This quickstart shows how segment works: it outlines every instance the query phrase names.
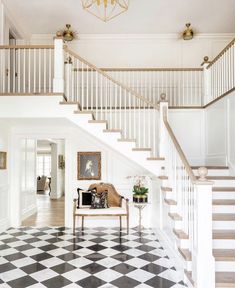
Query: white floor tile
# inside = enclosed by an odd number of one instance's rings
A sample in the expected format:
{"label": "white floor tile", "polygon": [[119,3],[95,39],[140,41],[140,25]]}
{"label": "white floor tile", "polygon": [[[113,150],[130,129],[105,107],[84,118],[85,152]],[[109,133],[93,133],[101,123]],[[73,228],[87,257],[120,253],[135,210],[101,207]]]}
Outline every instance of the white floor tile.
{"label": "white floor tile", "polygon": [[19,269],[15,269],[2,273],[1,274],[1,278],[4,282],[8,282],[24,276],[27,275],[26,273]]}
{"label": "white floor tile", "polygon": [[73,282],[76,282],[90,276],[90,274],[85,271],[82,270],[78,268],[76,269],[75,269],[71,271],[64,273],[63,276],[64,277]]}
{"label": "white floor tile", "polygon": [[104,270],[95,274],[95,277],[97,277],[106,282],[111,282],[123,276],[122,274],[116,271],[108,269],[107,269],[105,270]]}
{"label": "white floor tile", "polygon": [[137,269],[125,275],[140,282],[145,282],[154,277],[155,275],[151,273],[140,269]]}
{"label": "white floor tile", "polygon": [[38,272],[36,272],[32,274],[29,275],[36,280],[36,281],[41,282],[57,276],[60,275],[52,270],[48,269],[43,269],[45,270],[42,270]]}

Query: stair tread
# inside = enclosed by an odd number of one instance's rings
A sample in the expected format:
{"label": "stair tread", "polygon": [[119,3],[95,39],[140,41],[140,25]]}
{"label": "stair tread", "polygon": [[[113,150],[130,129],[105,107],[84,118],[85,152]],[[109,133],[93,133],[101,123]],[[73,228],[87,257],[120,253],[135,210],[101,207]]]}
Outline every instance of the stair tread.
{"label": "stair tread", "polygon": [[164,202],[168,204],[169,205],[177,205],[177,202],[175,200],[171,199],[164,199]]}
{"label": "stair tread", "polygon": [[122,132],[122,130],[120,129],[106,129],[102,131],[106,133],[111,133]]}
{"label": "stair tread", "polygon": [[162,157],[150,157],[148,158],[147,159],[147,160],[152,161],[161,161],[166,159]]}
{"label": "stair tread", "polygon": [[173,229],[174,234],[180,239],[189,239],[189,237],[183,230],[177,229]]}
{"label": "stair tread", "polygon": [[184,270],[184,272],[186,276],[189,280],[191,282],[192,286],[194,286],[194,282],[192,278],[192,272],[190,271]]}
{"label": "stair tread", "polygon": [[213,230],[213,239],[223,239],[230,240],[234,239],[235,241],[235,230]]}
{"label": "stair tread", "polygon": [[[235,176],[207,176],[206,178],[209,180],[235,180]],[[199,178],[199,176],[196,177]]]}
{"label": "stair tread", "polygon": [[134,139],[126,139],[120,138],[122,139],[118,139],[118,142],[136,142],[136,140]]}
{"label": "stair tread", "polygon": [[213,254],[215,258],[216,261],[235,261],[235,249],[213,249]]}
{"label": "stair tread", "polygon": [[107,124],[108,121],[106,120],[89,120],[88,123],[92,123],[96,124],[97,122],[97,124],[102,123]]}
{"label": "stair tread", "polygon": [[235,200],[231,199],[214,199],[213,201],[213,205],[235,205]]}
{"label": "stair tread", "polygon": [[181,221],[182,220],[182,216],[181,216],[177,213],[171,213],[169,212],[168,214],[170,218],[176,221]]}
{"label": "stair tread", "polygon": [[161,190],[164,192],[172,192],[172,188],[170,187],[163,187],[162,185]]}
{"label": "stair tread", "polygon": [[207,166],[201,165],[203,166],[191,166],[192,169],[199,169],[201,167],[206,167],[209,171],[210,169],[214,169],[217,170],[215,169],[222,170],[227,170],[230,168],[227,166],[209,166],[211,165]]}
{"label": "stair tread", "polygon": [[214,192],[235,192],[235,187],[213,187],[212,190]]}
{"label": "stair tread", "polygon": [[151,148],[134,148],[131,150],[136,151],[151,151]]}
{"label": "stair tread", "polygon": [[216,288],[224,288],[235,287],[235,272],[217,272],[215,273],[216,281]]}
{"label": "stair tread", "polygon": [[158,179],[163,180],[167,180],[168,178],[168,176],[167,176],[161,175],[163,176],[159,176]]}
{"label": "stair tread", "polygon": [[192,255],[189,249],[186,249],[178,248],[178,250],[183,257],[186,261],[191,261],[192,259]]}
{"label": "stair tread", "polygon": [[213,221],[235,221],[235,214],[233,213],[213,213]]}

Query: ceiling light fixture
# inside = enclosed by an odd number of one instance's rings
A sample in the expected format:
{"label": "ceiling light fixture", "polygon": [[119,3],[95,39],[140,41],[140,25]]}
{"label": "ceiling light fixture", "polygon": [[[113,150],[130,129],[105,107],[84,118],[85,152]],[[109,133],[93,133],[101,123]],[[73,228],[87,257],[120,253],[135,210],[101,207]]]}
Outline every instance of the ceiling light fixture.
{"label": "ceiling light fixture", "polygon": [[129,4],[129,0],[81,0],[83,8],[90,13],[105,22],[106,22],[118,16],[128,10]]}
{"label": "ceiling light fixture", "polygon": [[77,32],[72,30],[70,24],[66,24],[66,28],[60,30],[55,34],[58,36],[62,37],[65,42],[70,42],[76,38],[77,38],[77,34],[78,34]]}
{"label": "ceiling light fixture", "polygon": [[183,33],[183,39],[185,40],[189,40],[193,39],[194,33],[192,29],[190,28],[191,24],[189,23],[187,23],[186,26],[187,27],[185,31]]}

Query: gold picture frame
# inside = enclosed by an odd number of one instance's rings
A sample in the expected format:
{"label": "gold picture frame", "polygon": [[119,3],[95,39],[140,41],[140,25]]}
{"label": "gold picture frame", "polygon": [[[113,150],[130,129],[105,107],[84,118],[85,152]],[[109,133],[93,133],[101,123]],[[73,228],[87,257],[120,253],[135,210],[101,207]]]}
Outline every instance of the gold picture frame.
{"label": "gold picture frame", "polygon": [[0,170],[4,170],[7,169],[7,152],[4,152],[0,151]]}
{"label": "gold picture frame", "polygon": [[101,152],[78,152],[77,155],[77,180],[101,180]]}

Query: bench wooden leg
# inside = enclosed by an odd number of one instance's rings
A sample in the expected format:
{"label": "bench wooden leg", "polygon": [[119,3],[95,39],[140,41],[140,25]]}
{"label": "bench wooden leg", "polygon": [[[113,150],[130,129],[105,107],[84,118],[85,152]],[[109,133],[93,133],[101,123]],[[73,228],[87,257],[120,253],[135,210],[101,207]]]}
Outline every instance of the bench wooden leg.
{"label": "bench wooden leg", "polygon": [[84,216],[82,216],[82,232],[84,229]]}
{"label": "bench wooden leg", "polygon": [[76,216],[74,214],[73,217],[73,234],[75,234],[75,221],[76,223],[75,219],[76,221]]}
{"label": "bench wooden leg", "polygon": [[119,216],[120,224],[120,231],[122,231],[122,216]]}
{"label": "bench wooden leg", "polygon": [[129,234],[129,215],[126,216],[127,222],[127,234]]}

